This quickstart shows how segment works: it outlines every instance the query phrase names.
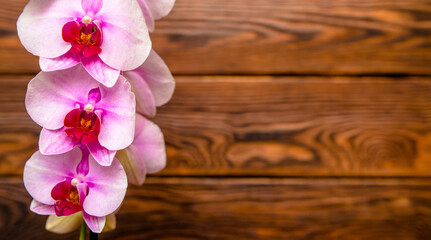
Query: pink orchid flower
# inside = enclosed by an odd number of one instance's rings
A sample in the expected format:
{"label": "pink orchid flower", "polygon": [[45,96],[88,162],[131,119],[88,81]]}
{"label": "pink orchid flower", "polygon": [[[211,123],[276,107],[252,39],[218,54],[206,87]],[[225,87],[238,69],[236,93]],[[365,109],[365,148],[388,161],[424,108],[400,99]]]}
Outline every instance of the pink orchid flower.
{"label": "pink orchid flower", "polygon": [[100,233],[104,227],[106,220],[106,216],[112,213],[119,208],[125,196],[127,185],[127,177],[122,166],[116,158],[110,167],[106,167],[100,166],[89,153],[85,147],[81,149],[77,147],[69,152],[57,155],[44,155],[37,151],[27,162],[24,168],[24,184],[28,192],[33,198],[30,208],[33,212],[43,215],[48,215],[55,214],[58,216],[67,216],[82,211],[82,216],[89,227],[93,232]]}
{"label": "pink orchid flower", "polygon": [[96,81],[79,65],[69,69],[52,72],[41,72],[29,83],[25,100],[27,111],[32,119],[43,128],[40,135],[39,146],[41,153],[47,155],[64,153],[71,150],[78,144],[86,145],[91,153],[98,163],[104,166],[110,165],[117,150],[124,149],[132,143],[134,137],[135,119],[135,98],[130,89],[130,84],[121,76],[114,87],[108,88]]}
{"label": "pink orchid flower", "polygon": [[137,112],[150,117],[154,117],[156,113],[156,107],[167,103],[171,98],[175,88],[175,81],[168,67],[156,52],[152,50],[143,65],[136,69],[135,70],[123,72],[123,76],[130,82],[133,91],[136,97],[136,110]]}
{"label": "pink orchid flower", "polygon": [[145,181],[145,177],[147,173],[154,173],[163,169],[166,165],[166,157],[165,144],[162,132],[157,125],[138,114],[136,117],[136,127],[134,142],[127,148],[118,152],[117,157],[122,164],[126,172],[129,182],[133,184],[140,185]]}
{"label": "pink orchid flower", "polygon": [[175,0],[138,0],[140,6],[144,14],[145,20],[148,28],[151,33],[154,29],[155,21],[162,18],[169,14],[173,7],[175,2]]}
{"label": "pink orchid flower", "polygon": [[81,63],[90,75],[106,86],[111,87],[116,83],[121,71],[131,70],[140,66],[146,60],[151,48],[151,42],[143,14],[136,0],[30,0],[17,21],[18,35],[25,48],[31,53],[40,57],[40,66],[43,71],[52,71],[69,68]]}

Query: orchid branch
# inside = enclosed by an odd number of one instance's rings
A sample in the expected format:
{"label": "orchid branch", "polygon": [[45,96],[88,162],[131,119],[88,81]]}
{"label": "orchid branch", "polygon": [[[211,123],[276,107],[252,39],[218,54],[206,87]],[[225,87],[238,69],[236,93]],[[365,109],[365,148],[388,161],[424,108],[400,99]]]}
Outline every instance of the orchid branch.
{"label": "orchid branch", "polygon": [[93,232],[90,230],[90,240],[98,240],[98,234]]}
{"label": "orchid branch", "polygon": [[79,239],[80,240],[85,240],[86,228],[87,226],[85,221],[84,218],[82,222],[81,229]]}

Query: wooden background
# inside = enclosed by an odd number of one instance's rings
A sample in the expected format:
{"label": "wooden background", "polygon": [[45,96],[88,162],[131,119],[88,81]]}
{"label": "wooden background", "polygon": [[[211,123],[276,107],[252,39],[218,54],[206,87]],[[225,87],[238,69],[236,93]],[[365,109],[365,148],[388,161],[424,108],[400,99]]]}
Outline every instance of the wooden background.
{"label": "wooden background", "polygon": [[[143,186],[130,188],[118,218],[117,231],[100,235],[100,239],[218,239],[252,240],[257,239],[319,240],[324,239],[431,240],[431,0],[178,0],[174,10],[167,18],[158,21],[152,38],[155,50],[163,57],[176,77],[177,89],[171,102],[159,109],[156,120],[165,134],[169,163],[166,169],[149,178]],[[77,234],[57,235],[44,231],[45,218],[28,211],[30,199],[22,184],[22,171],[25,162],[36,149],[40,129],[26,114],[24,104],[26,84],[39,70],[37,58],[26,52],[18,40],[15,23],[27,0],[0,0],[0,239],[77,239]]]}

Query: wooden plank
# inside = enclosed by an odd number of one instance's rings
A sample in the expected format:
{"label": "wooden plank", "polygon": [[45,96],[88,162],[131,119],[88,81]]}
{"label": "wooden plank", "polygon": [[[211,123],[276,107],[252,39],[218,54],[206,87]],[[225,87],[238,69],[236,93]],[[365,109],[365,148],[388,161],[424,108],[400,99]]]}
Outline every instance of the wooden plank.
{"label": "wooden plank", "polygon": [[[287,77],[227,77],[177,77],[177,89],[171,102],[161,108],[155,120],[163,130],[167,144],[168,167],[158,174],[168,176],[245,176],[424,176],[431,176],[431,82],[429,78],[337,78],[319,77],[309,78]],[[25,162],[37,148],[37,135],[41,129],[26,115],[24,104],[25,86],[31,76],[5,76],[0,78],[0,175],[20,175]]]}
{"label": "wooden plank", "polygon": [[[177,0],[175,8],[168,17],[157,22],[156,32],[152,35],[154,48],[166,61],[175,74],[337,74],[431,74],[431,0],[400,0],[388,1],[384,0],[354,1],[335,0],[331,1],[297,0],[234,0]],[[37,58],[26,52],[16,36],[15,23],[27,0],[0,0],[0,46],[0,72],[11,73],[27,73],[39,71]]]}
{"label": "wooden plank", "polygon": [[[171,179],[149,178],[143,187],[130,187],[123,205],[117,216],[118,229],[114,232],[102,234],[100,239],[218,239],[266,239],[312,240],[329,239],[345,239],[354,240],[373,239],[390,240],[397,239],[404,240],[431,239],[431,181],[422,179],[359,180],[327,179],[227,179],[177,178]],[[9,180],[2,178],[0,182],[0,239],[77,239],[77,233],[66,235],[54,235],[43,230],[46,217],[35,215],[28,210],[30,199],[23,186],[21,180]]]}

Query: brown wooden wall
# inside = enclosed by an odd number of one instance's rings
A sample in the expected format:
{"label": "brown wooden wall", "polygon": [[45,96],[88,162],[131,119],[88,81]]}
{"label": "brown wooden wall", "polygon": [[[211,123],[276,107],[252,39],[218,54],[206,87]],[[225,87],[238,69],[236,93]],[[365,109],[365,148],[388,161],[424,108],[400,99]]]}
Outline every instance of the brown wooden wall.
{"label": "brown wooden wall", "polygon": [[[336,239],[431,240],[431,0],[178,0],[174,10],[168,17],[156,23],[156,30],[152,36],[154,48],[164,58],[176,77],[177,88],[171,102],[160,108],[154,121],[162,128],[167,143],[168,165],[162,172],[149,177],[143,186],[130,188],[123,206],[118,215],[117,231],[100,235],[100,239],[195,239],[234,240],[273,239],[306,240]],[[30,199],[21,181],[24,163],[37,148],[39,128],[26,114],[24,104],[26,84],[39,70],[37,57],[27,53],[18,40],[15,23],[27,0],[0,0],[0,239],[77,239],[77,234],[55,235],[44,231],[44,218],[28,211]]]}

